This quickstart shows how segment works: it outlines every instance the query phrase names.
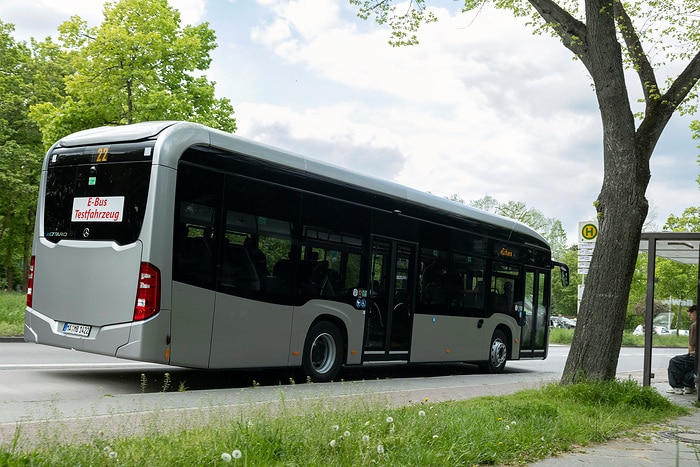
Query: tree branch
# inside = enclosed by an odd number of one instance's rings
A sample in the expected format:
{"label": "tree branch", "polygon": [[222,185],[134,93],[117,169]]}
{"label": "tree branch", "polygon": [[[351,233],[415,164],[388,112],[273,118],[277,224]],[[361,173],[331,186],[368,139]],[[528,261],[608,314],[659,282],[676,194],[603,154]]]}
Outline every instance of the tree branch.
{"label": "tree branch", "polygon": [[587,54],[588,49],[586,29],[586,25],[582,22],[576,19],[569,13],[552,0],[528,0],[541,16],[550,26],[561,39],[564,46],[566,47],[583,60]]}
{"label": "tree branch", "polygon": [[658,140],[666,125],[678,107],[686,98],[695,86],[700,78],[700,52],[698,52],[675,80],[667,91],[663,95],[658,98],[652,98],[647,101],[647,110],[644,119],[637,130],[638,144],[653,148]]}
{"label": "tree branch", "polygon": [[649,61],[630,18],[620,0],[615,0],[613,4],[614,13],[618,26],[618,28],[625,42],[629,56],[640,79],[648,111],[650,110],[650,103],[658,97],[659,89],[654,70]]}

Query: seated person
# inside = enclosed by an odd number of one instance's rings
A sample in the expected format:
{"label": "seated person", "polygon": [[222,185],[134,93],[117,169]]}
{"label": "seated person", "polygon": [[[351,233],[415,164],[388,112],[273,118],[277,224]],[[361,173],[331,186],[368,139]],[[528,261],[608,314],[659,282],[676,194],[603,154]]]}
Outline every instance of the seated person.
{"label": "seated person", "polygon": [[693,305],[688,310],[692,322],[690,326],[689,334],[688,353],[672,357],[669,362],[668,371],[668,379],[671,387],[666,392],[677,394],[691,394],[696,393],[695,370],[696,334],[696,324],[697,306]]}

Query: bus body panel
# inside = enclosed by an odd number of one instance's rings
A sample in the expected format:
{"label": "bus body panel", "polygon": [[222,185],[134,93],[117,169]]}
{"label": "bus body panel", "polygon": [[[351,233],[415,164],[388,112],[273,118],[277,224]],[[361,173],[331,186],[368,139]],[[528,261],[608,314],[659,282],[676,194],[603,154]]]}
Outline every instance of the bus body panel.
{"label": "bus body panel", "polygon": [[27,307],[25,315],[25,330],[24,335],[25,341],[54,346],[68,349],[72,349],[116,357],[117,349],[129,341],[131,323],[99,327],[93,327],[88,338],[65,334],[63,330],[64,322],[55,320]]}
{"label": "bus body panel", "polygon": [[289,345],[292,325],[293,307],[289,306],[264,303],[217,292],[213,322],[211,352],[209,368],[250,368],[287,366],[289,359]]}
{"label": "bus body panel", "polygon": [[151,186],[158,188],[149,190],[148,200],[144,218],[144,222],[140,238],[143,245],[142,261],[148,262],[156,266],[161,271],[161,292],[160,301],[161,309],[172,309],[171,299],[172,295],[172,260],[173,237],[172,232],[174,205],[174,198],[168,194],[175,191],[176,171],[170,168],[161,166],[154,166],[151,175]]}
{"label": "bus body panel", "polygon": [[520,352],[519,340],[521,327],[511,318],[494,314],[488,319],[472,317],[458,317],[454,316],[415,314],[412,334],[411,357],[411,363],[447,361],[474,361],[487,360],[490,341],[496,328],[503,327],[510,330],[512,359],[517,359]]}
{"label": "bus body panel", "polygon": [[[120,346],[116,351],[115,357],[164,364],[169,364],[169,352],[168,337],[170,334],[171,315],[170,310],[165,310],[161,308],[160,312],[156,315],[144,321],[133,322],[129,325],[125,325],[130,331],[128,343]],[[100,353],[89,349],[87,343],[85,351]],[[99,347],[103,347],[101,342]]]}
{"label": "bus body panel", "polygon": [[484,320],[480,318],[472,318],[441,315],[435,315],[415,314],[413,324],[411,354],[411,362],[463,361],[476,359],[480,357],[485,358],[488,348],[488,340],[491,336],[491,331],[484,326],[479,327],[478,322]]}
{"label": "bus body panel", "polygon": [[142,249],[141,241],[122,247],[112,242],[99,241],[87,242],[64,240],[55,245],[42,239],[35,244],[35,254],[37,258],[34,271],[33,310],[50,317],[61,324],[66,323],[93,326],[92,332],[103,326],[114,324],[131,322],[133,318]]}
{"label": "bus body panel", "polygon": [[173,281],[172,288],[172,326],[170,361],[172,365],[201,368],[205,368],[209,366],[216,292]]}

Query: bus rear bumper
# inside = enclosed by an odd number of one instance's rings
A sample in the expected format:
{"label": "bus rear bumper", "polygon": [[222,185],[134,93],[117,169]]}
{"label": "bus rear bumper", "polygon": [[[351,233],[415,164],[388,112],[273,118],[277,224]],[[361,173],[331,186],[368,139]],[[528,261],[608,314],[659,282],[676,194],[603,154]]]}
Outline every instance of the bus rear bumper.
{"label": "bus rear bumper", "polygon": [[34,343],[110,356],[117,356],[118,349],[129,342],[131,331],[131,323],[103,326],[91,326],[88,337],[66,334],[63,330],[65,323],[54,320],[27,306],[25,310],[25,318],[24,335],[25,341]]}

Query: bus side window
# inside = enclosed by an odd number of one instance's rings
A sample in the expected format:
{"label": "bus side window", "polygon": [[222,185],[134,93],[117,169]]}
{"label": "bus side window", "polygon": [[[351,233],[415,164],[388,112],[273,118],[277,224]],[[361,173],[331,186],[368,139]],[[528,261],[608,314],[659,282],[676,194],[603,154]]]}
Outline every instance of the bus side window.
{"label": "bus side window", "polygon": [[257,271],[251,258],[247,250],[241,245],[227,245],[224,250],[222,261],[222,273],[221,282],[222,290],[237,296],[250,297],[254,297],[260,290],[260,280]]}

